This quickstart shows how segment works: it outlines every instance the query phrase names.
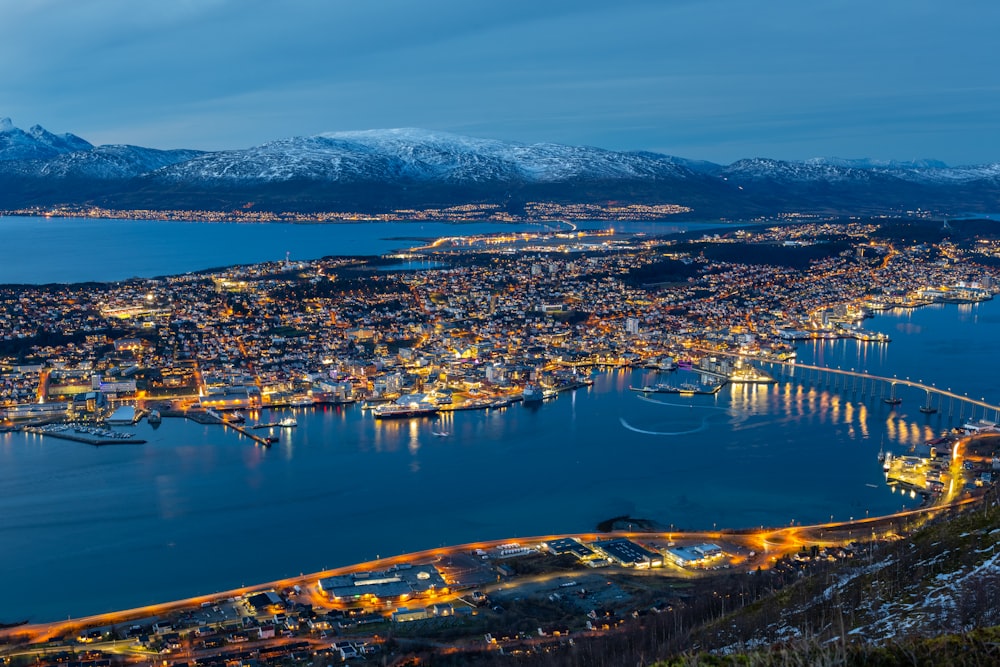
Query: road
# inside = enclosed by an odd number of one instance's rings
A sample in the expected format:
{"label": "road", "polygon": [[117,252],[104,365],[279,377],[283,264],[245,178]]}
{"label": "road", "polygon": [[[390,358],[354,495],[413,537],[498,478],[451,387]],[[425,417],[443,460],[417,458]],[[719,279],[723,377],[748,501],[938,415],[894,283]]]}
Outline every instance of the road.
{"label": "road", "polygon": [[[625,532],[538,536],[526,538],[507,538],[432,549],[270,582],[216,593],[120,611],[48,623],[26,625],[0,630],[0,640],[18,637],[30,645],[41,644],[62,637],[76,637],[83,629],[124,624],[142,619],[148,619],[190,609],[197,609],[204,603],[213,603],[259,591],[290,589],[298,584],[305,595],[331,606],[315,588],[319,579],[361,571],[379,571],[399,564],[434,562],[446,556],[495,548],[514,541],[523,546],[538,546],[545,542],[568,537],[587,543],[615,537],[621,537],[644,541],[661,541],[687,543],[718,541],[741,547],[756,554],[738,565],[745,569],[767,568],[774,559],[813,546],[835,546],[882,536],[896,531],[911,520],[935,515],[974,502],[977,498],[965,498],[960,500],[883,516],[805,526],[793,526],[742,531],[726,530],[648,533]],[[437,601],[445,601],[458,595],[441,596]]]}

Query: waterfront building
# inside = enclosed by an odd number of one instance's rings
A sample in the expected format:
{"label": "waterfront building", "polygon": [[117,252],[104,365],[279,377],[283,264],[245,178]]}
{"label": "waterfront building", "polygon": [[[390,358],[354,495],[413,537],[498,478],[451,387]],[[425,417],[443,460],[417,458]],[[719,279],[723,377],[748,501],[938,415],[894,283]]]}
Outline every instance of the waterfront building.
{"label": "waterfront building", "polygon": [[17,405],[9,407],[5,410],[5,417],[12,421],[50,417],[59,417],[67,415],[72,403],[67,401],[59,401],[61,402],[40,403],[36,403]]}
{"label": "waterfront building", "polygon": [[106,420],[107,425],[133,425],[136,421],[136,410],[134,406],[130,405],[125,405],[118,407]]}

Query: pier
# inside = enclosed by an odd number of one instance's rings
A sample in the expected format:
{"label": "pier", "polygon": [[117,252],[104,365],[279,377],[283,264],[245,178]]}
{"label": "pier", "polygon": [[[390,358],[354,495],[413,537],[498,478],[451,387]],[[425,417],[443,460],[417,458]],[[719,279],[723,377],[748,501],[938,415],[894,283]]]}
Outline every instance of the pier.
{"label": "pier", "polygon": [[267,437],[263,437],[252,433],[243,427],[226,421],[220,422],[225,426],[232,429],[241,434],[266,447],[270,447],[272,443]]}
{"label": "pier", "polygon": [[216,416],[203,411],[187,410],[166,410],[161,411],[162,417],[182,417],[194,421],[199,424],[216,425],[222,425],[232,429],[238,433],[247,437],[257,443],[269,448],[272,443],[267,437],[263,437],[250,432],[247,428],[233,423],[226,420],[220,416]]}

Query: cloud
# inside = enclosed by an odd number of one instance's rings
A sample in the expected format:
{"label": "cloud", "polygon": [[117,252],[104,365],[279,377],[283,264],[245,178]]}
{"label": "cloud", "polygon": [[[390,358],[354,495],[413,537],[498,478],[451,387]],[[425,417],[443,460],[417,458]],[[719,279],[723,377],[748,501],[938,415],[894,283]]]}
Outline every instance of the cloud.
{"label": "cloud", "polygon": [[[993,72],[993,26],[1000,24],[1000,2],[939,3],[928,0],[840,1],[820,4],[773,0],[765,5],[734,0],[597,2],[593,0],[485,3],[450,0],[356,2],[344,0],[211,0],[52,0],[30,3],[0,0],[0,115],[11,115],[21,126],[38,122],[55,131],[73,131],[93,140],[207,148],[241,147],[275,138],[333,130],[417,125],[528,141],[549,140],[622,148],[676,147],[704,151],[694,157],[738,159],[737,149],[775,155],[775,150],[831,155],[847,134],[872,143],[867,153],[892,158],[888,151],[913,144],[911,152],[948,151],[942,158],[967,162],[988,159],[984,136],[995,136],[1000,100]],[[983,115],[963,136],[960,126],[971,118],[964,108]]]}

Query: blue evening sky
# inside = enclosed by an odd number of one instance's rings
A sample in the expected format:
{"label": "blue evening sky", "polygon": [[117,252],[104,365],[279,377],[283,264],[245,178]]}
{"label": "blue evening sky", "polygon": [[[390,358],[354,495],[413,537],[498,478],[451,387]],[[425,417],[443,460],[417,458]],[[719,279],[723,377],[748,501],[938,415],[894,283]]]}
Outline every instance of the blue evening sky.
{"label": "blue evening sky", "polygon": [[279,138],[331,131],[395,127],[420,127],[523,142],[550,141],[618,149],[642,149],[725,163],[754,155],[796,160],[819,156],[940,159],[954,165],[1000,161],[1000,72],[996,57],[1000,12],[998,0],[493,0],[0,0],[0,113],[22,128],[38,123],[55,132],[73,132],[95,143],[129,143],[161,148],[237,149]]}

